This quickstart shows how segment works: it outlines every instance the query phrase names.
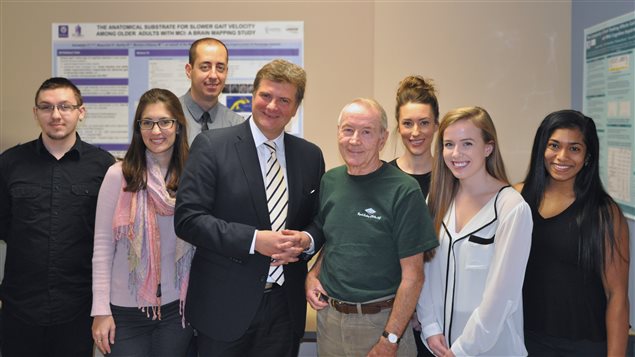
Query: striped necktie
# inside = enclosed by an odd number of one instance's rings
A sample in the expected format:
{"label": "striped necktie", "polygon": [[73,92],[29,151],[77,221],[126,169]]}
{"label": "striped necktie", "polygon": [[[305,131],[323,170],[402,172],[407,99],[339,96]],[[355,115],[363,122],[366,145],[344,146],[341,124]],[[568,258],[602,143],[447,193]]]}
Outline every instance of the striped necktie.
{"label": "striped necktie", "polygon": [[[276,144],[272,141],[268,141],[263,144],[269,149],[271,155],[266,163],[266,169],[265,184],[267,201],[272,231],[279,231],[285,228],[287,215],[288,195],[286,184],[283,172],[276,155]],[[284,283],[283,266],[270,266],[269,273],[270,281],[273,281],[280,285]]]}

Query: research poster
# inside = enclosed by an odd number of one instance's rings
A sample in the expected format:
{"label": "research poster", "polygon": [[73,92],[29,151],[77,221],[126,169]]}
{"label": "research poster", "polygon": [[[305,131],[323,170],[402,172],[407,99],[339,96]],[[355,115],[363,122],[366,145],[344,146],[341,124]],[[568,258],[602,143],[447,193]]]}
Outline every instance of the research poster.
{"label": "research poster", "polygon": [[[169,89],[179,98],[188,90],[190,83],[185,73],[189,47],[194,40],[205,37],[212,37],[222,40],[229,49],[229,69],[226,85],[219,101],[234,111],[246,117],[251,113],[251,106],[253,81],[258,70],[266,63],[280,57],[303,67],[303,22],[164,22],[154,23],[142,22],[138,23],[53,23],[52,28],[52,72],[54,76],[67,77],[77,85],[82,93],[87,111],[86,119],[77,127],[82,139],[108,150],[122,157],[131,139],[131,127],[139,97],[147,90],[155,87]],[[287,129],[292,134],[303,136],[301,107]]]}
{"label": "research poster", "polygon": [[583,112],[593,118],[596,123],[600,144],[600,172],[603,183],[609,193],[620,205],[629,218],[635,219],[635,108],[635,11],[585,29],[584,88]]}

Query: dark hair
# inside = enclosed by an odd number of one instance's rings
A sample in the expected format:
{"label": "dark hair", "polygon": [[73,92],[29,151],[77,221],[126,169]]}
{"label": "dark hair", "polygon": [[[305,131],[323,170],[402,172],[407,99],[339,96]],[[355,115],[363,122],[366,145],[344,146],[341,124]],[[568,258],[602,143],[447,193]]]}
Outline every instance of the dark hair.
{"label": "dark hair", "polygon": [[221,41],[215,38],[207,37],[196,40],[192,43],[189,50],[189,63],[190,65],[194,65],[196,58],[196,50],[199,45],[204,44],[211,44],[209,45],[218,44],[223,46],[226,52],[226,60],[228,60],[228,50],[225,44]]}
{"label": "dark hair", "polygon": [[306,85],[306,73],[304,69],[297,65],[288,61],[281,59],[276,59],[266,64],[257,72],[253,86],[253,95],[256,93],[262,80],[267,80],[279,83],[288,83],[294,85],[296,88],[296,103],[299,107],[303,99]]}
{"label": "dark hair", "polygon": [[74,93],[76,101],[77,101],[76,105],[83,105],[83,101],[80,90],[71,81],[66,78],[62,77],[53,77],[44,81],[38,89],[35,96],[35,105],[37,105],[39,94],[43,91],[47,90],[51,90],[61,88],[67,88],[71,89]]}
{"label": "dark hair", "polygon": [[546,168],[544,156],[548,141],[555,130],[560,129],[572,129],[581,131],[586,149],[586,157],[584,166],[576,175],[574,184],[576,219],[575,224],[578,226],[581,238],[578,253],[578,260],[581,266],[588,272],[603,274],[606,258],[606,248],[605,244],[607,239],[612,252],[615,250],[616,240],[613,222],[615,212],[620,212],[619,207],[605,190],[601,182],[599,172],[599,141],[594,121],[580,112],[573,110],[560,110],[547,115],[541,123],[535,135],[528,172],[521,193],[530,206],[538,208],[542,200],[545,189],[550,180],[550,176]]}
{"label": "dark hair", "polygon": [[139,100],[132,126],[133,132],[132,140],[123,160],[122,167],[123,175],[126,181],[126,186],[124,191],[131,192],[136,192],[146,188],[147,182],[147,178],[146,147],[142,137],[138,121],[142,119],[143,113],[148,105],[156,103],[163,103],[173,118],[177,120],[176,137],[168,171],[169,180],[166,184],[167,189],[172,192],[176,192],[178,185],[188,154],[189,148],[187,136],[187,125],[180,101],[173,93],[165,89],[153,88],[144,93]]}
{"label": "dark hair", "polygon": [[401,107],[409,103],[427,104],[431,106],[434,116],[434,121],[437,125],[439,122],[439,107],[435,88],[430,79],[426,81],[423,77],[416,75],[412,75],[403,79],[399,84],[396,96],[396,101],[395,118],[399,121],[399,112]]}

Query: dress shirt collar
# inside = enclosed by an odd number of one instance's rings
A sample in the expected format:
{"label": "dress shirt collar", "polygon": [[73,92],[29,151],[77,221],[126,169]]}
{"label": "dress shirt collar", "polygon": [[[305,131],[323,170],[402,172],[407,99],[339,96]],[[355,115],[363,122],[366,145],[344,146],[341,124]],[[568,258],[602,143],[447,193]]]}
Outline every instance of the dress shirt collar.
{"label": "dress shirt collar", "polygon": [[[260,147],[263,144],[269,140],[261,131],[255,124],[252,116],[250,116],[248,120],[253,138],[255,143],[256,148]],[[272,140],[276,145],[276,152],[280,152],[284,153],[284,138],[285,132],[284,134],[284,130],[279,136]]]}
{"label": "dress shirt collar", "polygon": [[[187,93],[184,95],[183,100],[185,104],[184,110],[188,110],[192,117],[197,123],[201,123],[201,117],[205,111],[194,101],[191,95],[191,89],[189,89]],[[211,109],[207,111],[210,115],[210,121],[208,124],[214,123],[218,110],[218,101]]]}
{"label": "dress shirt collar", "polygon": [[[82,149],[82,142],[80,137],[78,133],[76,133],[76,140],[72,147],[63,155],[70,157],[68,158],[78,159],[81,157]],[[41,133],[36,142],[36,152],[41,155],[51,155],[45,146],[43,142],[42,135]]]}

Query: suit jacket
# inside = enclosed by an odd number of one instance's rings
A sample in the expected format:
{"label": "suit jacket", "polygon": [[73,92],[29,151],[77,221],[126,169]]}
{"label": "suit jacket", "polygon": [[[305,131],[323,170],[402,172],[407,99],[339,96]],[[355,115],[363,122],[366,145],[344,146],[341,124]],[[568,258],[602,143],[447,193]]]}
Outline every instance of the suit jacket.
{"label": "suit jacket", "polygon": [[[249,254],[255,230],[271,230],[262,174],[255,145],[248,121],[236,126],[204,132],[195,138],[178,190],[175,215],[175,228],[177,236],[195,245],[197,249],[192,264],[185,313],[186,320],[206,336],[223,341],[234,341],[246,332],[258,309],[268,275],[270,258],[257,253]],[[324,170],[324,161],[320,148],[307,141],[285,133],[284,138],[289,200],[286,228],[296,230],[308,230],[313,236],[317,252],[324,241],[321,231],[310,224],[317,212],[320,180]],[[287,295],[296,338],[303,336],[306,314],[304,283],[307,271],[307,258],[284,266],[285,281],[282,287]]]}

